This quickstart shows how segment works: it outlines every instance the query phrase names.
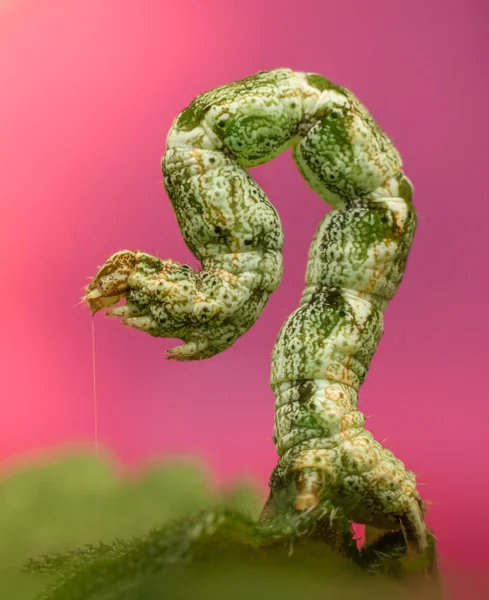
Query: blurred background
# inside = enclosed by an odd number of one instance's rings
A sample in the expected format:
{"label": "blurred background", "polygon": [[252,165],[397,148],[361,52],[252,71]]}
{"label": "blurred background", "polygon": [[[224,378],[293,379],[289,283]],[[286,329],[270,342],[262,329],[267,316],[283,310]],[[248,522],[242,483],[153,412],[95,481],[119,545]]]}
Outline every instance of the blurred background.
{"label": "blurred background", "polygon": [[309,244],[328,207],[304,184],[288,153],[252,172],[280,213],[285,233],[285,275],[258,322],[230,350],[209,360],[186,363],[166,362],[164,353],[175,341],[156,339],[99,316],[94,319],[95,357],[92,345],[92,321],[86,306],[76,306],[84,286],[108,256],[121,249],[139,249],[199,267],[182,240],[161,180],[160,160],[171,121],[200,92],[263,70],[281,67],[320,73],[357,94],[394,141],[403,156],[406,173],[414,183],[419,225],[404,281],[386,313],[384,335],[360,395],[360,408],[368,417],[366,426],[417,474],[443,559],[481,573],[489,571],[487,544],[489,529],[487,350],[489,296],[486,173],[488,149],[488,6],[484,1],[314,0],[288,4],[277,0],[207,0],[122,2],[114,0],[13,0],[0,2],[0,236],[2,317],[0,355],[0,476],[7,477],[42,452],[82,445],[92,450],[95,442],[94,392],[96,388],[98,442],[122,466],[137,470],[152,461],[178,457],[197,457],[213,487],[244,479],[255,481],[261,500],[276,457],[272,439],[274,398],[269,386],[271,351],[280,326],[300,301]]}

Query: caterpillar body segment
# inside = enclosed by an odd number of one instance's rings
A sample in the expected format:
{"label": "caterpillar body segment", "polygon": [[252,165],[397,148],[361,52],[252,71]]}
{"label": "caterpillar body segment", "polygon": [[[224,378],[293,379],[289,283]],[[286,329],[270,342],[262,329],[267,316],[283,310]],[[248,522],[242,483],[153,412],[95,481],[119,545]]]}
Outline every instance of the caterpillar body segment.
{"label": "caterpillar body segment", "polygon": [[334,210],[325,216],[310,247],[305,288],[300,305],[284,324],[273,350],[271,384],[276,397],[274,439],[280,459],[271,479],[271,495],[262,516],[265,523],[285,510],[293,522],[314,520],[316,513],[342,514],[342,519],[403,532],[412,547],[425,549],[427,532],[414,475],[364,429],[364,418],[357,406],[358,391],[383,332],[383,312],[402,279],[416,226],[411,184],[402,171],[402,160],[386,134],[377,125],[361,102],[349,91],[316,74],[278,69],[258,74],[201,94],[175,119],[167,138],[167,148],[161,163],[165,184],[185,242],[203,266],[198,273],[186,265],[127,250],[112,255],[89,284],[85,298],[93,313],[126,299],[126,304],[112,309],[108,315],[122,317],[123,323],[156,336],[181,338],[185,344],[169,351],[169,357],[184,360],[207,358],[225,350],[254,324],[281,278],[283,233],[277,212],[245,169],[265,163],[291,146],[295,163],[307,182]]}

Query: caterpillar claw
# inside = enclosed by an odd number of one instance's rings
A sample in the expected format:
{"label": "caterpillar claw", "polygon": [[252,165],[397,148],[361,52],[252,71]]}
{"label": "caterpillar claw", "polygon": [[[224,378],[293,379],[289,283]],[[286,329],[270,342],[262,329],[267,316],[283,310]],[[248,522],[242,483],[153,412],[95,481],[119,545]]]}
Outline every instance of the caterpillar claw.
{"label": "caterpillar claw", "polygon": [[110,310],[105,313],[105,316],[110,317],[122,317],[124,318],[129,317],[136,317],[143,316],[144,312],[139,308],[130,302],[126,302],[126,304],[117,307]]}
{"label": "caterpillar claw", "polygon": [[415,555],[421,555],[428,549],[428,530],[424,518],[424,510],[422,502],[418,499],[413,499],[409,508],[404,516],[400,520],[401,528],[405,535],[410,552]]}
{"label": "caterpillar claw", "polygon": [[170,360],[182,361],[193,360],[204,358],[204,348],[203,346],[191,341],[182,345],[167,350],[167,359]]}
{"label": "caterpillar claw", "polygon": [[145,316],[124,318],[121,323],[125,326],[140,330],[151,334],[153,331],[155,335],[158,335],[158,325],[151,316],[147,315]]}

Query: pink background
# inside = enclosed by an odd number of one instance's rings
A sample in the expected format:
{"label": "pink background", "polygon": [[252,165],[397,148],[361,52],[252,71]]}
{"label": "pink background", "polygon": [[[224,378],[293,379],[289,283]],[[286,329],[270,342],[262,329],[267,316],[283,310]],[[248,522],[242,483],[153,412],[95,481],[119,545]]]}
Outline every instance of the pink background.
{"label": "pink background", "polygon": [[[1,249],[0,459],[69,442],[94,441],[91,319],[85,306],[74,307],[89,276],[117,249],[141,249],[197,265],[183,243],[162,183],[159,163],[169,126],[177,113],[202,91],[265,69],[283,66],[317,72],[354,90],[393,139],[404,157],[406,174],[414,181],[419,227],[403,285],[386,313],[386,331],[359,399],[370,430],[416,472],[431,506],[428,520],[438,534],[440,552],[460,564],[489,568],[486,541],[489,531],[487,348],[489,299],[487,170],[488,142],[488,8],[484,1],[304,1],[299,3],[259,0],[240,2],[208,0],[121,2],[117,0],[13,0],[0,4]],[[164,352],[173,342],[149,337],[98,316],[95,320],[99,439],[130,465],[157,455],[198,454],[211,464],[221,481],[249,474],[265,482],[277,459],[272,442],[273,396],[269,386],[270,355],[279,327],[300,301],[308,246],[327,207],[305,185],[287,154],[253,172],[281,214],[286,237],[284,278],[257,324],[227,352],[207,361],[179,364],[165,361]]]}

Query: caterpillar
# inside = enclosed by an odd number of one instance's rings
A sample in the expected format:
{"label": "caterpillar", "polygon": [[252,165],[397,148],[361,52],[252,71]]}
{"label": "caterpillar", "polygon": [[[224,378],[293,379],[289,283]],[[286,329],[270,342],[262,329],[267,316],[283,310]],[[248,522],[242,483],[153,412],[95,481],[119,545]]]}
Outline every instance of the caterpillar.
{"label": "caterpillar", "polygon": [[410,182],[403,172],[401,158],[391,142],[353,93],[317,74],[275,68],[200,94],[175,120],[169,132],[162,164],[164,183],[185,242],[202,265],[201,271],[138,251],[123,250],[110,257],[87,286],[84,298],[93,314],[126,298],[126,304],[111,309],[107,315],[122,318],[122,323],[155,336],[180,338],[184,344],[168,351],[169,359],[187,360],[208,358],[228,348],[254,324],[281,278],[283,235],[279,216],[261,188],[244,169],[267,162],[291,146],[294,162],[311,188],[332,207],[319,226],[309,252],[304,293],[299,306],[284,323],[273,349],[271,383],[276,398],[274,438],[279,460],[270,480],[270,495],[262,515],[263,523],[284,511],[305,518],[338,511],[351,521],[403,532],[410,546],[421,551],[427,547],[427,529],[424,519],[424,505],[416,489],[415,475],[364,428],[364,416],[357,409],[358,391],[383,332],[383,312],[401,282],[417,224]]}

